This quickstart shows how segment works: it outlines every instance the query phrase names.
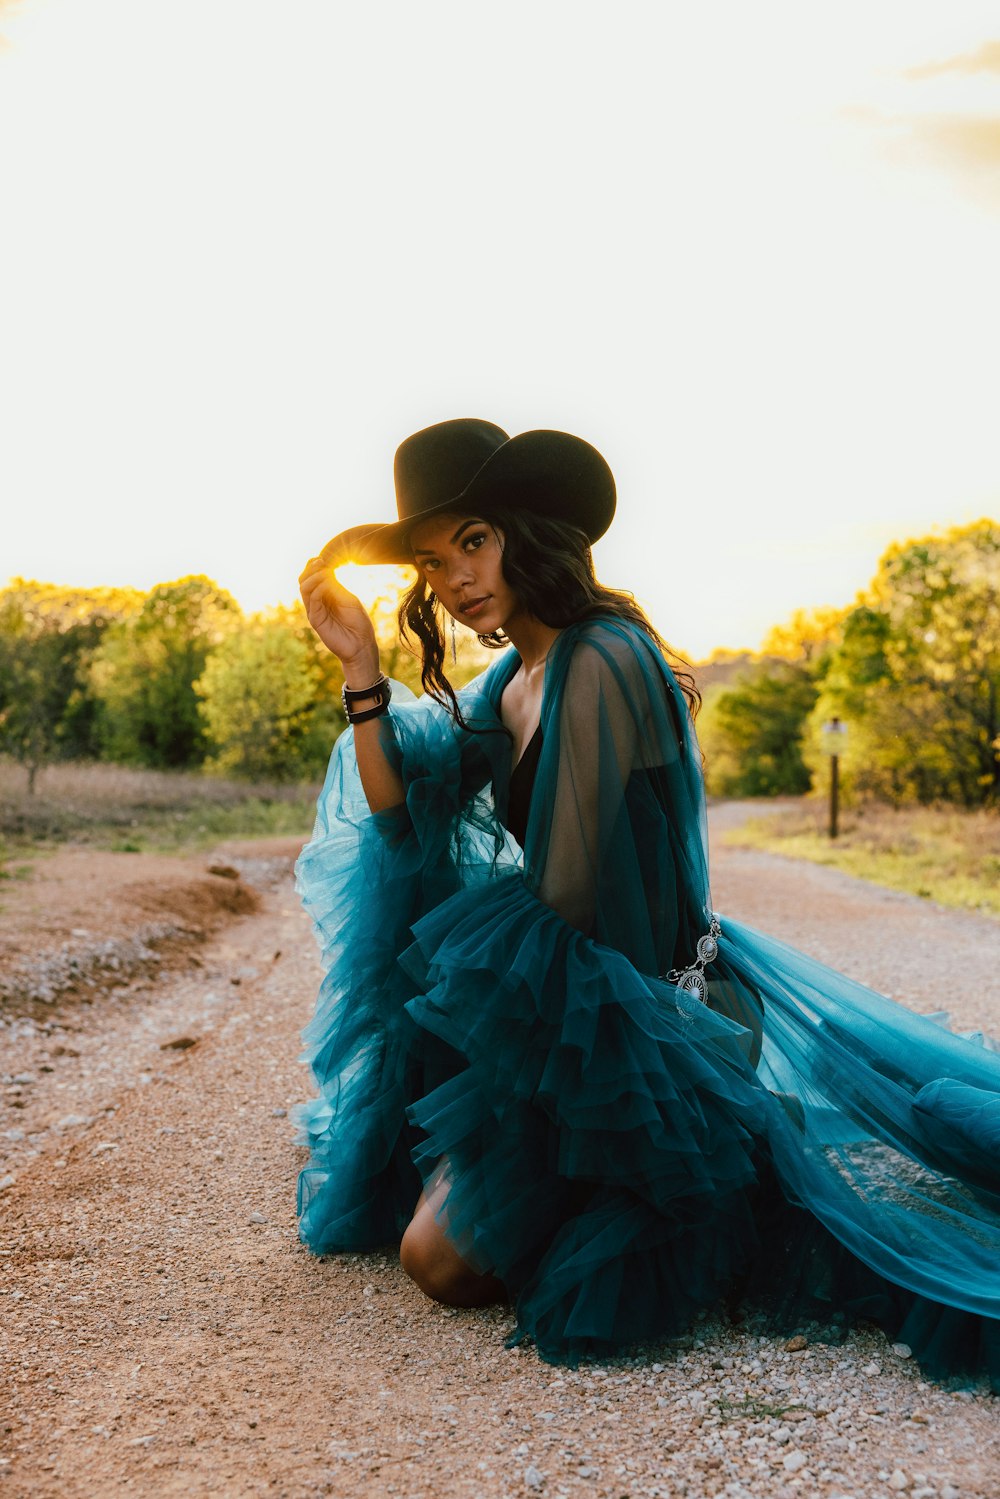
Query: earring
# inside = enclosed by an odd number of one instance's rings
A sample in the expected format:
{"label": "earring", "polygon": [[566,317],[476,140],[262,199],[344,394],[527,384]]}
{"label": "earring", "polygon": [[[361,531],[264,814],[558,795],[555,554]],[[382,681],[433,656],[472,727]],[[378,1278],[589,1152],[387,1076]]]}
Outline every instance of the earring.
{"label": "earring", "polygon": [[457,663],[457,654],[456,631],[455,622],[453,618],[451,621],[451,656],[453,665]]}

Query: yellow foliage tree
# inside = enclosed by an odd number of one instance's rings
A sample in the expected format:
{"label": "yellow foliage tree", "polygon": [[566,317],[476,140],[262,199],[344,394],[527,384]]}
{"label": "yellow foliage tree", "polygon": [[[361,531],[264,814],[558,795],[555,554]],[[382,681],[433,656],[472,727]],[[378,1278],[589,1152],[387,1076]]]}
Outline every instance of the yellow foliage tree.
{"label": "yellow foliage tree", "polygon": [[849,783],[862,793],[897,802],[953,801],[969,806],[1000,803],[1000,523],[985,519],[942,532],[893,544],[884,554],[872,583],[845,619],[841,646],[834,655],[810,724],[809,761],[818,767],[821,757],[819,739],[822,722],[836,714],[850,726],[844,765]]}
{"label": "yellow foliage tree", "polygon": [[810,664],[823,650],[829,650],[839,643],[848,609],[822,606],[810,609],[797,609],[784,623],[773,626],[766,636],[761,647],[761,654],[790,662]]}

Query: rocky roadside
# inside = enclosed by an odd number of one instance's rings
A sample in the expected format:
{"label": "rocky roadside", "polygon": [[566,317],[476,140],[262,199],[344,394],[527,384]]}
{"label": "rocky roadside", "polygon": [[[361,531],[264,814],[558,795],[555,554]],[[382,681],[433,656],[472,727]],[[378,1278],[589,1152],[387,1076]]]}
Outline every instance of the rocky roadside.
{"label": "rocky roadside", "polygon": [[[4,884],[0,909],[0,1013],[46,1018],[50,1005],[75,1000],[84,1006],[115,990],[142,988],[142,981],[156,976],[162,966],[174,967],[197,961],[197,945],[236,916],[251,913],[258,905],[254,884],[239,878],[239,869],[218,859],[143,854],[131,855],[73,845],[39,852],[26,881]],[[272,840],[266,848],[251,844],[242,859],[248,870],[269,862],[287,872],[289,840]]]}
{"label": "rocky roadside", "polygon": [[[550,1496],[618,1499],[675,1495],[823,1499],[992,1499],[1000,1490],[1000,1428],[991,1396],[946,1391],[924,1381],[905,1350],[866,1333],[828,1347],[813,1327],[788,1342],[707,1320],[674,1344],[598,1367],[551,1368],[526,1348],[504,1349],[509,1312],[455,1312],[424,1300],[389,1253],[316,1260],[296,1242],[293,1187],[303,1153],[293,1146],[286,1112],[308,1089],[295,1055],[319,978],[315,948],[288,881],[245,867],[259,906],[198,947],[200,965],[112,991],[89,1005],[58,1002],[3,1029],[7,1098],[0,1129],[4,1160],[1,1340],[8,1385],[0,1418],[0,1496],[190,1495]],[[950,913],[938,926],[925,904],[894,896],[872,916],[871,889],[821,869],[720,851],[714,867],[717,907],[825,956],[839,952],[882,981],[916,939],[923,943],[916,1008],[936,1008],[960,961],[968,967],[970,930]],[[996,1025],[997,996],[981,985],[960,1022]],[[972,972],[981,957],[998,974],[996,928],[975,930]],[[908,967],[889,973],[900,995]]]}

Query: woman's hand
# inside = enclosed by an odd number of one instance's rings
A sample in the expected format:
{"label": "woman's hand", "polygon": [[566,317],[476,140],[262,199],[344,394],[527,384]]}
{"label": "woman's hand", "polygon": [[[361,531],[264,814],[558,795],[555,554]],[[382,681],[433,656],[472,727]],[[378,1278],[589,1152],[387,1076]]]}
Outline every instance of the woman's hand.
{"label": "woman's hand", "polygon": [[300,590],[310,625],[327,648],[341,660],[348,685],[367,686],[379,677],[379,652],[372,621],[357,597],[339,583],[334,574],[335,567],[348,559],[339,550],[333,555],[328,545],[320,555],[308,561],[299,578]]}
{"label": "woman's hand", "polygon": [[[351,550],[367,527],[343,534],[325,547],[318,557],[311,558],[300,575],[300,589],[310,625],[327,648],[341,660],[346,687],[358,689],[374,686],[381,676],[378,646],[372,621],[358,599],[338,582],[334,574],[335,567],[350,560]],[[381,715],[353,726],[358,771],[371,812],[376,813],[405,804],[405,791],[401,777],[386,755],[382,730],[387,722]],[[364,710],[373,699],[354,701],[354,708]]]}

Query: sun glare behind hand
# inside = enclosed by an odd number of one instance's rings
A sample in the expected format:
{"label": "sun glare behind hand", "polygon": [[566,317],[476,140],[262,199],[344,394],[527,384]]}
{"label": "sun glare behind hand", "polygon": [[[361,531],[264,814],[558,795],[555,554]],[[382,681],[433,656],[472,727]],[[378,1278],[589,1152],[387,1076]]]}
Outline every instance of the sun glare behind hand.
{"label": "sun glare behind hand", "polygon": [[412,582],[412,570],[392,564],[371,566],[347,562],[335,568],[335,575],[340,583],[357,597],[366,610],[371,610],[378,601],[385,599],[395,600]]}

